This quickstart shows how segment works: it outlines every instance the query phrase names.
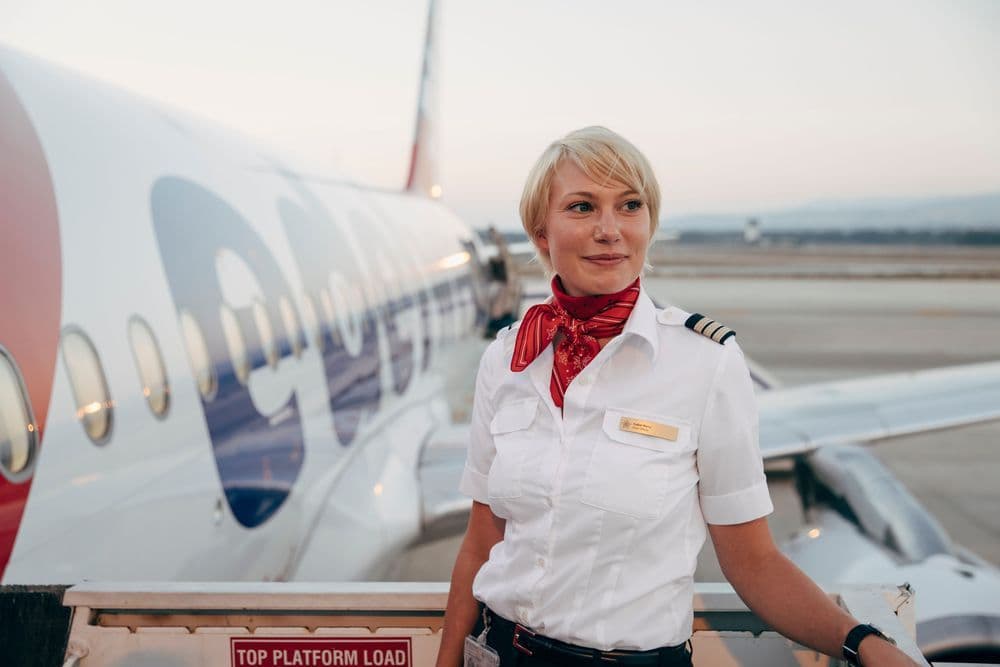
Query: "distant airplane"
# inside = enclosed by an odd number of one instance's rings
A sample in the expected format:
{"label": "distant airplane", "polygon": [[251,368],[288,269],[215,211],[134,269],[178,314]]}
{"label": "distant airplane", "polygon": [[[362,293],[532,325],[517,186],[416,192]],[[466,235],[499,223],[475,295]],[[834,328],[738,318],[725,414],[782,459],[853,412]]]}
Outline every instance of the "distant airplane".
{"label": "distant airplane", "polygon": [[[457,495],[456,480],[464,459],[465,425],[451,423],[442,374],[457,346],[481,335],[493,313],[488,256],[476,235],[440,203],[430,138],[433,134],[432,57],[425,64],[409,190],[397,193],[359,186],[336,174],[315,177],[225,131],[5,48],[0,53],[0,582],[33,584],[104,580],[341,580],[378,578],[401,551],[418,541],[460,530],[470,503]],[[911,497],[863,450],[846,443],[1000,417],[1000,363],[785,391],[755,371],[761,391],[761,444],[766,457],[793,457],[814,523],[785,549],[817,579],[910,582],[918,592],[918,618],[928,652],[1000,656],[1000,577],[995,569],[956,548]]]}

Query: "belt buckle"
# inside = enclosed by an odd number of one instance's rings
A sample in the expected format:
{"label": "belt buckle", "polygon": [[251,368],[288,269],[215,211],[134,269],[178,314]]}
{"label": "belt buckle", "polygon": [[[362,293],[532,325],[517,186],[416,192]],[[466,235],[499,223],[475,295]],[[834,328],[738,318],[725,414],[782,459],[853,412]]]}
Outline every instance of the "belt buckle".
{"label": "belt buckle", "polygon": [[528,648],[520,644],[520,636],[522,632],[529,636],[534,636],[537,634],[519,623],[514,626],[514,629],[512,643],[517,650],[529,656],[533,655],[533,652]]}

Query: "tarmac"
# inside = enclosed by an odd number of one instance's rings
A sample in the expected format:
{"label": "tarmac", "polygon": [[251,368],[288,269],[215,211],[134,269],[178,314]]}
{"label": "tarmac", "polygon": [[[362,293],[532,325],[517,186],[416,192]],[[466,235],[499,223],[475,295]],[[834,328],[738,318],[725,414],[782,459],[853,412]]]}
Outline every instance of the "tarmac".
{"label": "tarmac", "polygon": [[[992,277],[990,267],[1000,270],[1000,249],[969,252],[947,248],[936,254],[928,249],[887,248],[879,252],[823,248],[824,265],[837,269],[817,271],[807,252],[796,254],[787,249],[695,248],[674,247],[662,252],[643,283],[656,301],[707,315],[735,329],[743,351],[789,386],[901,371],[1000,360],[1000,276]],[[874,453],[939,521],[955,541],[995,565],[1000,565],[1000,421],[904,437],[872,444]],[[391,576],[403,580],[447,580],[460,542],[459,536],[414,549],[398,564]],[[769,520],[775,539],[780,542],[803,524],[801,508],[789,478],[778,473],[769,478],[775,512]],[[455,417],[466,420],[480,344],[467,350],[469,373],[455,372],[453,396]],[[709,543],[700,558],[696,581],[718,581],[722,578]],[[541,294],[548,286],[538,272],[525,277],[526,294]],[[960,262],[971,257],[975,272]]]}

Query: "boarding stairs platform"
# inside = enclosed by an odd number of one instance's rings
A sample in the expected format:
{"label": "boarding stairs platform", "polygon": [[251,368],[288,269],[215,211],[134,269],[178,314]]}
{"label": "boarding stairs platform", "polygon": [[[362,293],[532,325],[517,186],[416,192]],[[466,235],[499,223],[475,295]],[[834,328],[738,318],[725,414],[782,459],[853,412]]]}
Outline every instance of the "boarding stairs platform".
{"label": "boarding stairs platform", "polygon": [[[73,611],[64,667],[432,667],[438,649],[448,589],[447,583],[85,583],[67,589],[62,602]],[[762,623],[726,584],[697,584],[696,588],[693,645],[695,667],[761,666],[813,666],[842,664],[777,635]],[[899,640],[899,645],[920,664],[927,665],[915,644],[914,596],[907,587],[849,587],[827,591],[831,598],[859,618],[874,623]]]}

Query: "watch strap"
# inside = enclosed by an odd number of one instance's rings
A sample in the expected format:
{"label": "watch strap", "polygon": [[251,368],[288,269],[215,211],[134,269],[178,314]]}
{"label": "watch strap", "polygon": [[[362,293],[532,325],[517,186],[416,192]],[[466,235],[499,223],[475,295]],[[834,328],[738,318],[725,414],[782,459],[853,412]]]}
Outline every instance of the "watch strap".
{"label": "watch strap", "polygon": [[859,653],[859,647],[862,640],[871,635],[875,635],[891,643],[895,643],[876,627],[869,624],[859,624],[850,630],[845,639],[842,648],[842,653],[845,660],[848,664],[856,667],[860,667],[861,663]]}

